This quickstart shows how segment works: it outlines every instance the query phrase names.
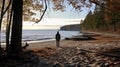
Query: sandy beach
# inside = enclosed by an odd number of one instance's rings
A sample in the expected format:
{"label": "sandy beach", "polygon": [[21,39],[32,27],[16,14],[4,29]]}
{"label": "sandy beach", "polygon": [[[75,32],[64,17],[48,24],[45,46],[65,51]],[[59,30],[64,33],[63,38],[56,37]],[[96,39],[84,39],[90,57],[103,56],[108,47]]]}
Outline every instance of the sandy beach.
{"label": "sandy beach", "polygon": [[[29,43],[29,47],[26,48],[30,49],[39,49],[47,47],[56,48],[56,41],[55,40],[53,41],[49,41],[43,42]],[[61,40],[60,43],[60,47],[71,47],[79,45],[81,43],[79,41],[65,40]]]}

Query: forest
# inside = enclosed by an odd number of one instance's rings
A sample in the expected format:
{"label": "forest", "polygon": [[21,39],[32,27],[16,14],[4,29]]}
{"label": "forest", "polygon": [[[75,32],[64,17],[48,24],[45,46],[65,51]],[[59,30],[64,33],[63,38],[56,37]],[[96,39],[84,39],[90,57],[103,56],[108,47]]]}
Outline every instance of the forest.
{"label": "forest", "polygon": [[82,23],[81,26],[83,30],[93,31],[102,32],[116,33],[120,33],[120,8],[119,4],[120,2],[117,0],[112,1],[108,0],[106,2],[106,4],[102,4],[101,6],[96,5],[95,9],[92,13],[92,11],[89,12],[85,19]]}
{"label": "forest", "polygon": [[71,31],[80,31],[81,30],[80,25],[81,24],[74,24],[70,25],[67,25],[60,27],[60,30],[64,30]]}

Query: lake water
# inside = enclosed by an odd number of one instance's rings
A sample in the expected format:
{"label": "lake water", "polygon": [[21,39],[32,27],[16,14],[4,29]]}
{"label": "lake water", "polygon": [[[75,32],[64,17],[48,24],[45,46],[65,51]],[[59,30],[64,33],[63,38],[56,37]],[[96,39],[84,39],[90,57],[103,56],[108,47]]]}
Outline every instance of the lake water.
{"label": "lake water", "polygon": [[[55,34],[56,34],[58,30],[23,30],[22,37],[23,35],[22,40],[24,42],[41,42],[46,41],[55,40]],[[64,37],[69,37],[74,35],[78,35],[79,33],[79,31],[66,31],[60,30],[60,34],[62,39],[66,38]],[[4,43],[5,41],[5,33],[2,32],[1,35],[1,42]]]}

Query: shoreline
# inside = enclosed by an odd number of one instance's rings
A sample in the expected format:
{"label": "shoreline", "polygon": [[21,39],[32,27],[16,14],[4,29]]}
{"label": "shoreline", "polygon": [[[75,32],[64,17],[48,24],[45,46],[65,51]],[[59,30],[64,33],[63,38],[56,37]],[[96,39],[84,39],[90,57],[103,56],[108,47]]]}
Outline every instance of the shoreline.
{"label": "shoreline", "polygon": [[[92,33],[91,32],[87,34],[90,34],[89,37],[90,35],[91,37],[91,33],[93,38],[95,38],[95,40],[77,40],[79,41],[75,40],[77,41],[73,40],[68,40],[62,39],[60,42],[60,47],[74,47],[82,45],[91,44],[96,44],[107,43],[116,42],[120,42],[120,36],[113,36],[102,33]],[[56,48],[56,43],[55,39],[52,39],[48,40],[44,40],[34,41],[30,41],[26,42],[30,45],[26,48],[29,49],[39,49],[47,47],[54,48]],[[23,47],[25,44],[25,42],[23,42],[22,45]],[[6,45],[2,45],[3,47]]]}
{"label": "shoreline", "polygon": [[[60,47],[74,47],[82,45],[91,44],[96,44],[107,43],[105,44],[109,43],[109,44],[113,42],[120,42],[120,37],[118,36],[113,36],[102,33],[103,34],[96,33],[92,33],[92,37],[96,39],[94,40],[77,40],[79,41],[75,40],[77,41],[73,40],[68,40],[62,39],[60,42]],[[46,47],[56,48],[56,43],[55,39],[53,40],[41,42],[36,42],[28,43],[29,45],[28,49],[32,49],[30,48],[34,49],[32,48],[38,49]],[[98,34],[99,34],[99,35],[98,36]],[[91,36],[91,35],[90,34],[90,36]],[[94,35],[95,35],[95,36],[94,37]],[[96,37],[96,35],[97,35],[97,36]]]}
{"label": "shoreline", "polygon": [[[55,35],[57,31],[58,30],[55,29],[51,30],[23,30],[22,37],[22,43],[28,42],[29,43],[35,42],[33,43],[38,42],[50,41],[55,40]],[[60,29],[61,39],[65,39],[63,38],[71,36],[73,35],[77,35],[79,33],[76,31],[68,31],[61,30]],[[5,37],[5,33],[2,33],[2,37],[1,42],[3,44],[5,44],[6,40],[5,39],[6,35]],[[29,34],[28,35],[28,33],[29,33]]]}

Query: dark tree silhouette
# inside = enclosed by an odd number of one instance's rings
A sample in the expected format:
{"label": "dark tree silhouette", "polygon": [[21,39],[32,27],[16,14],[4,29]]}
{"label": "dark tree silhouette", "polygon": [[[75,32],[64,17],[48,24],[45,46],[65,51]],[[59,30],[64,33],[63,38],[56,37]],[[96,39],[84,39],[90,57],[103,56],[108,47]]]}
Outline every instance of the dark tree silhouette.
{"label": "dark tree silhouette", "polygon": [[13,17],[12,28],[11,43],[10,48],[10,52],[13,53],[18,54],[22,49],[21,43],[22,35],[22,18],[23,6],[22,8],[23,4],[23,0],[13,0],[13,5],[12,3],[13,11],[12,9],[13,13]]}

